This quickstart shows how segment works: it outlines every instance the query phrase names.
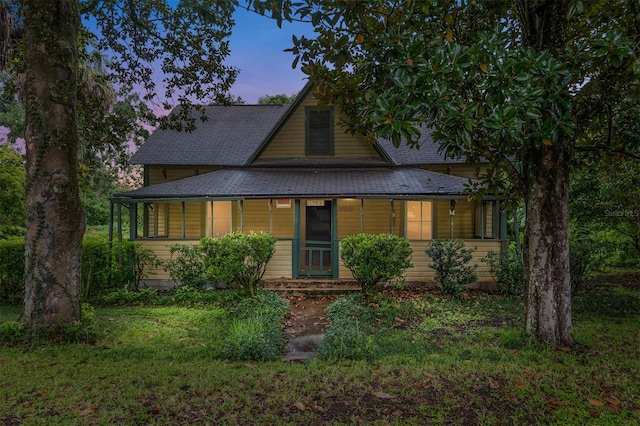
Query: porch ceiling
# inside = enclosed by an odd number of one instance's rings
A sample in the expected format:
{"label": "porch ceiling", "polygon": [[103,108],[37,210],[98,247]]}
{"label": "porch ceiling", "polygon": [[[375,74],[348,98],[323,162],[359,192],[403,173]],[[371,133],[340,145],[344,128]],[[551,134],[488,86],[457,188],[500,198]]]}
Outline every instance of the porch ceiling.
{"label": "porch ceiling", "polygon": [[358,168],[346,169],[302,168],[298,169],[254,168],[225,169],[166,183],[155,185],[117,194],[116,198],[141,199],[180,199],[225,198],[384,198],[405,199],[428,198],[460,198],[468,196],[464,185],[470,181],[465,178],[443,174],[412,167],[404,168]]}

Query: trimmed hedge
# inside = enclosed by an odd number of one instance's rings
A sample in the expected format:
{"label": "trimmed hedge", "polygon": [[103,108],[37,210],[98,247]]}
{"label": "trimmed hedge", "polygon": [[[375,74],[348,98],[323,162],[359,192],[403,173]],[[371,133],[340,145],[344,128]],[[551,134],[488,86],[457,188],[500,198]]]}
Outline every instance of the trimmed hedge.
{"label": "trimmed hedge", "polygon": [[343,238],[341,246],[340,257],[344,265],[351,271],[353,276],[361,286],[363,294],[371,295],[375,286],[378,282],[397,283],[403,283],[405,270],[413,266],[411,259],[412,255],[412,249],[407,239],[399,236],[388,234],[358,234]]}
{"label": "trimmed hedge", "polygon": [[0,240],[0,303],[5,304],[20,304],[24,297],[25,265],[24,260],[25,241],[22,239],[12,239],[8,240]]}
{"label": "trimmed hedge", "polygon": [[[111,251],[109,247],[109,242],[107,236],[91,235],[84,238],[82,252],[82,285],[81,292],[82,300],[87,301],[97,300],[104,295],[120,289],[133,288],[136,282],[135,264],[137,245],[124,240],[122,244],[114,242]],[[21,239],[13,239],[11,240],[0,240],[0,304],[21,304],[24,298],[25,267],[24,258],[25,242]]]}

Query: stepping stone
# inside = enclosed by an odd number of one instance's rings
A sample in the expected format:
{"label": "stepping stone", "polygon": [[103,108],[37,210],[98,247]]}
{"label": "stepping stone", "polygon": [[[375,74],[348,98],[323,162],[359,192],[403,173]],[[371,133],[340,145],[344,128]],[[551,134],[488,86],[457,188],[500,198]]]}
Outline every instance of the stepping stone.
{"label": "stepping stone", "polygon": [[283,361],[304,361],[314,359],[316,349],[325,336],[324,334],[317,334],[315,335],[309,335],[289,338],[284,356],[283,357]]}

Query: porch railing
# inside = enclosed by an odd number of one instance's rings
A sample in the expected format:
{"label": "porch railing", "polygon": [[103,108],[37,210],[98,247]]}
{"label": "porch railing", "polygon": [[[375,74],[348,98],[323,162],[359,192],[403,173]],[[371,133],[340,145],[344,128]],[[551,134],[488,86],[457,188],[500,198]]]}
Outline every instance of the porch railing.
{"label": "porch railing", "polygon": [[305,275],[309,275],[322,276],[331,275],[332,257],[332,243],[329,241],[319,241],[307,240],[301,242],[300,251],[300,274]]}

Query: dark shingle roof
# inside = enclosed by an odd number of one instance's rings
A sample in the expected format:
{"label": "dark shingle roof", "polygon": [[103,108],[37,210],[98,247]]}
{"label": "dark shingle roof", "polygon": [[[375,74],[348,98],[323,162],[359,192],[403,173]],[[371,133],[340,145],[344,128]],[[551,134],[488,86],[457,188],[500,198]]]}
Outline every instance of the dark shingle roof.
{"label": "dark shingle roof", "polygon": [[465,159],[445,159],[444,154],[439,152],[439,144],[433,141],[431,129],[424,127],[420,128],[421,135],[418,141],[419,148],[410,148],[406,143],[405,138],[399,147],[395,148],[390,140],[380,138],[377,141],[379,145],[387,154],[396,165],[414,165],[452,163],[464,163]]}
{"label": "dark shingle roof", "polygon": [[245,164],[253,152],[263,141],[288,107],[287,105],[233,105],[231,106],[207,106],[204,111],[209,120],[202,122],[197,119],[195,131],[189,133],[170,130],[156,130],[130,159],[131,164],[194,165],[240,166]]}
{"label": "dark shingle roof", "polygon": [[317,197],[414,198],[422,196],[429,198],[440,196],[464,194],[468,179],[411,167],[393,168],[347,169],[266,169],[258,168],[224,169],[201,175],[118,194],[117,197],[122,197],[143,199],[150,198],[193,198],[216,197],[265,198],[292,198]]}

